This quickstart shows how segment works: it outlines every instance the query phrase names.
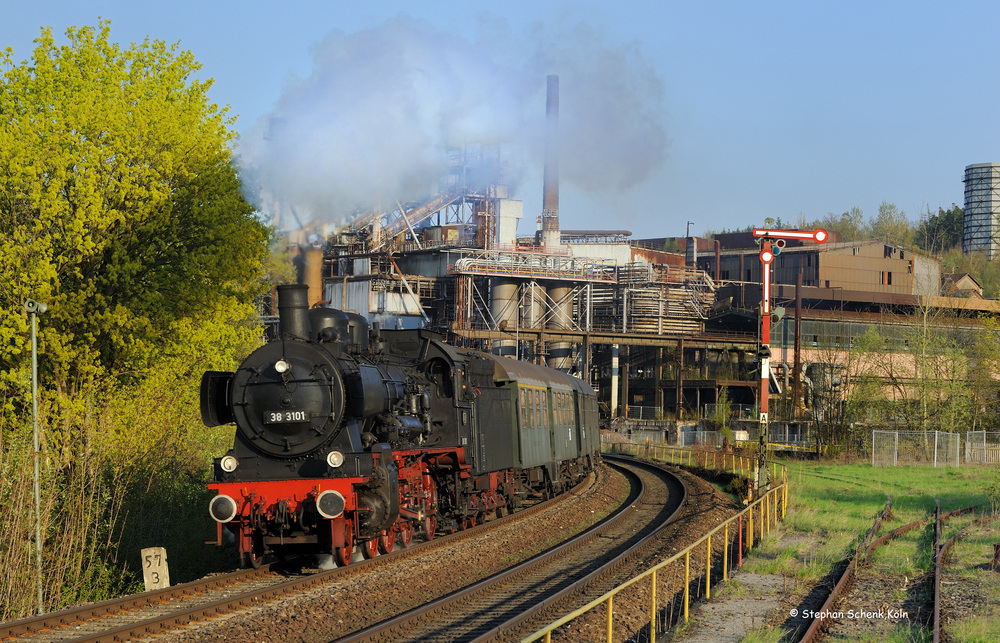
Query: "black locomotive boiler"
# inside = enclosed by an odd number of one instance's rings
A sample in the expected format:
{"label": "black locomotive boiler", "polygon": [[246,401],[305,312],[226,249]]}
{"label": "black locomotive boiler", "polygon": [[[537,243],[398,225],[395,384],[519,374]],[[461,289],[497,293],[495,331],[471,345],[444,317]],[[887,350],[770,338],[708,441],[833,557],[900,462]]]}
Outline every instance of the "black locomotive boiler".
{"label": "black locomotive boiler", "polygon": [[357,546],[366,558],[392,550],[397,538],[407,547],[418,530],[429,540],[436,534],[474,526],[488,515],[516,510],[528,495],[552,495],[575,483],[594,467],[600,456],[597,402],[593,388],[578,379],[552,369],[448,345],[437,334],[424,330],[382,330],[359,315],[328,308],[308,308],[306,286],[290,285],[278,287],[279,338],[250,353],[235,373],[211,371],[202,376],[201,413],[207,426],[236,423],[234,447],[214,463],[214,496],[208,510],[218,525],[217,545],[222,543],[223,528],[232,533],[243,562],[257,567],[267,552],[286,554],[293,550],[332,554],[338,564],[348,565]]}

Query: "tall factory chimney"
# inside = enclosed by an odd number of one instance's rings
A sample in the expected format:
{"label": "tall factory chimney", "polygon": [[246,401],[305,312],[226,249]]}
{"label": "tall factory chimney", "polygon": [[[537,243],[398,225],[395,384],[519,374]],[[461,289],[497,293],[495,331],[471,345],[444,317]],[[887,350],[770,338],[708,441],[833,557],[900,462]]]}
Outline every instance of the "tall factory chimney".
{"label": "tall factory chimney", "polygon": [[558,171],[559,151],[558,128],[559,104],[559,77],[555,75],[548,75],[547,81],[546,123],[545,144],[545,158],[543,180],[542,226],[541,239],[542,247],[555,248],[560,245],[559,209],[559,182]]}

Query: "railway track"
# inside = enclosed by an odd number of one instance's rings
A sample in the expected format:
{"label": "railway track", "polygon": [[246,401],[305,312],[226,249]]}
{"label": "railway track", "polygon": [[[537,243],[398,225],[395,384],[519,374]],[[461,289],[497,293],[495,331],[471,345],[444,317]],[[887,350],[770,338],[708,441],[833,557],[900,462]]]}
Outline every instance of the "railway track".
{"label": "railway track", "polygon": [[[902,526],[876,539],[872,539],[889,512],[890,501],[848,563],[843,573],[821,609],[816,612],[801,641],[808,642],[821,640],[828,630],[839,638],[851,638],[878,631],[879,621],[912,622],[916,628],[928,627],[934,643],[941,640],[941,582],[944,559],[948,550],[967,528],[986,519],[982,518],[957,531],[951,538],[943,542],[944,524],[947,519],[975,511],[979,506],[967,507],[941,514],[939,502],[935,500],[934,531],[930,546],[931,568],[927,578],[906,587],[907,600],[893,607],[884,587],[877,586],[868,591],[860,590],[861,598],[848,599],[848,594],[860,570],[880,547],[884,547],[905,533],[925,526],[932,520],[930,516]],[[842,606],[845,602],[850,603],[849,609]]]}
{"label": "railway track", "polygon": [[570,492],[504,517],[446,537],[438,537],[418,545],[344,567],[309,574],[279,573],[276,565],[265,565],[253,570],[241,570],[167,588],[6,623],[0,624],[0,641],[38,642],[71,641],[78,643],[131,640],[160,635],[170,630],[258,605],[275,598],[305,591],[325,583],[336,583],[377,568],[393,565],[407,558],[425,554],[483,534],[513,522],[556,507],[595,483],[593,474]]}
{"label": "railway track", "polygon": [[458,592],[344,638],[343,642],[380,641],[477,641],[510,640],[531,632],[537,623],[550,617],[554,610],[565,610],[575,596],[582,604],[585,591],[591,591],[628,560],[640,555],[655,533],[667,525],[683,503],[686,491],[682,482],[663,468],[651,464],[617,458],[616,466],[624,470],[633,482],[633,491],[624,510],[587,532],[543,554]]}

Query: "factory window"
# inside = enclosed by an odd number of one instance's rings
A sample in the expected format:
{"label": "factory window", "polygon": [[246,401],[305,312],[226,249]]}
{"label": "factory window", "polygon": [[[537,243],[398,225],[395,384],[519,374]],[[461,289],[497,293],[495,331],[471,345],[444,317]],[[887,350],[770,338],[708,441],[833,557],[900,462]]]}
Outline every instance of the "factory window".
{"label": "factory window", "polygon": [[746,272],[746,281],[752,281],[752,269],[747,269]]}
{"label": "factory window", "polygon": [[855,247],[853,249],[852,247],[853,255],[857,255],[860,254],[861,247]]}
{"label": "factory window", "polygon": [[724,280],[728,280],[729,278],[729,272],[728,270],[724,270],[720,272],[720,278]]}

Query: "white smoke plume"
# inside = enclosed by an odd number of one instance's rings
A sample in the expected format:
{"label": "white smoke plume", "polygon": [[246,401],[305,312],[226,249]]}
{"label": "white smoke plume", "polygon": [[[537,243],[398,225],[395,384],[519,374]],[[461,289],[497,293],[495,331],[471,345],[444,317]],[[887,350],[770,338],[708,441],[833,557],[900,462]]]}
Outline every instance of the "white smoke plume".
{"label": "white smoke plume", "polygon": [[642,182],[663,164],[667,140],[662,121],[663,84],[635,46],[608,46],[599,32],[581,23],[563,34],[550,33],[541,25],[522,37],[511,37],[504,22],[483,20],[484,32],[474,40],[436,29],[427,22],[401,15],[373,29],[353,33],[333,32],[313,48],[314,70],[309,77],[290,83],[270,114],[261,119],[241,143],[241,169],[253,194],[248,195],[265,213],[293,209],[299,218],[335,223],[357,209],[385,207],[434,194],[448,173],[448,149],[470,144],[500,145],[510,184],[518,174],[541,173],[544,151],[546,74],[560,75],[560,182],[593,193],[623,191]]}

